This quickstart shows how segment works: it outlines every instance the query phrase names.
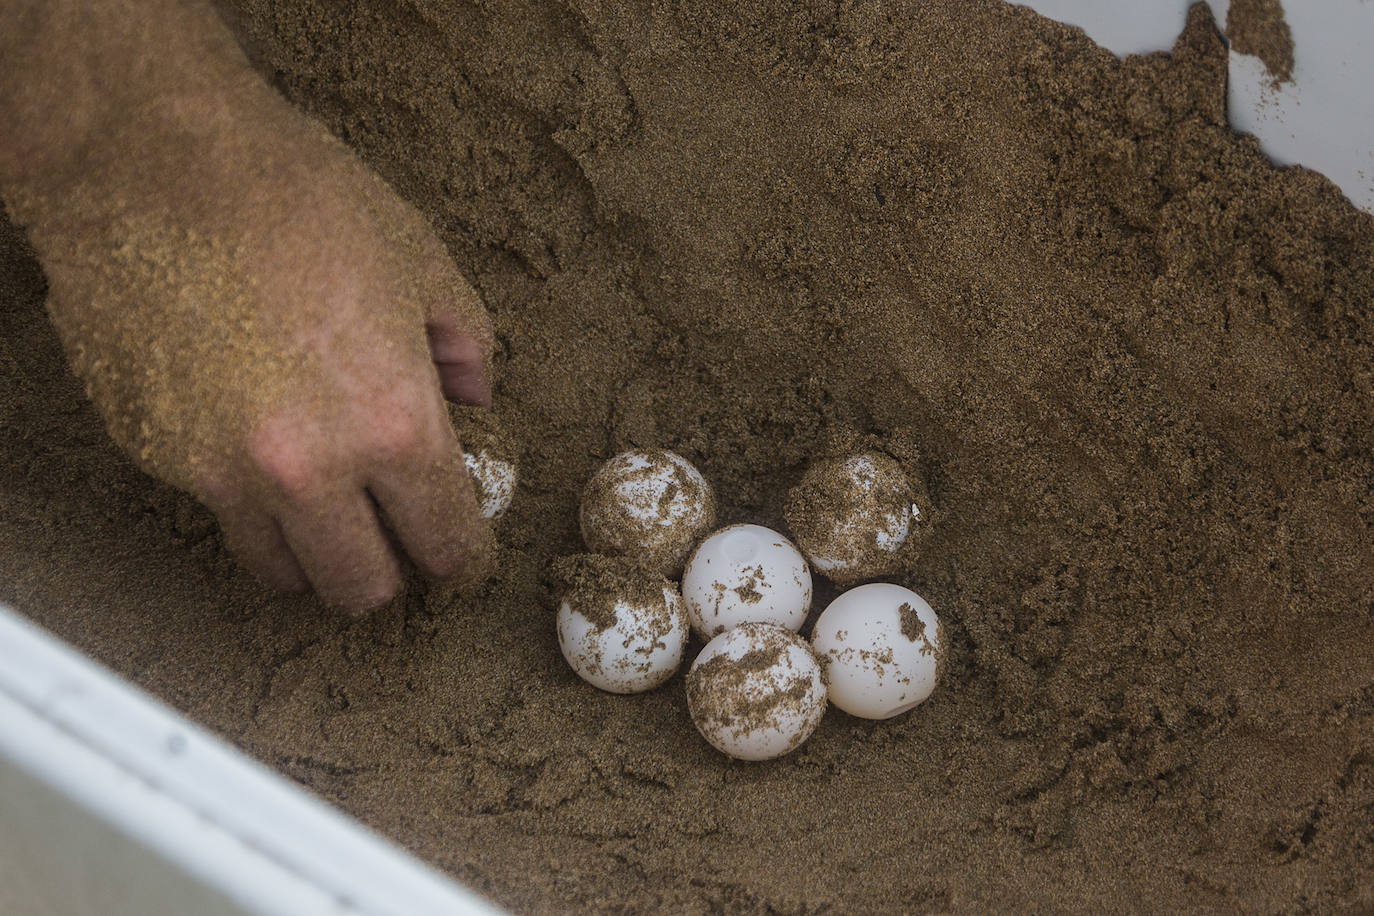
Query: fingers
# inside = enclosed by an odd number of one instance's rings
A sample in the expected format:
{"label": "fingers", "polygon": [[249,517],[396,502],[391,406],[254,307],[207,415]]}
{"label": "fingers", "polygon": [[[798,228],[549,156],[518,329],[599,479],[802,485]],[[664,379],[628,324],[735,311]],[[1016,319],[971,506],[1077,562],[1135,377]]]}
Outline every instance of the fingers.
{"label": "fingers", "polygon": [[389,467],[369,482],[369,488],[389,521],[394,534],[417,567],[431,577],[445,580],[456,579],[467,581],[480,576],[490,536],[489,526],[482,518],[473,489],[464,469],[460,450],[454,440],[451,453],[430,462],[423,468]]}
{"label": "fingers", "polygon": [[[362,487],[311,487],[252,505],[242,504],[215,510],[228,549],[244,567],[272,589],[297,593],[313,587],[323,601],[353,613],[363,613],[388,603],[401,585],[401,570],[378,513],[380,507],[405,551],[420,570],[437,579],[471,579],[480,576],[490,535],[463,467],[461,450],[450,432],[437,457],[399,458],[380,469],[367,490]],[[280,523],[259,506],[270,504],[283,516]]]}
{"label": "fingers", "polygon": [[491,406],[492,390],[489,368],[489,345],[471,335],[468,330],[458,325],[456,318],[451,313],[434,316],[427,324],[431,353],[444,396],[457,402],[485,407]]}
{"label": "fingers", "polygon": [[409,415],[393,410],[390,422],[373,427],[381,449],[368,481],[368,489],[376,499],[392,531],[416,566],[431,577],[442,579],[469,578],[479,573],[490,535],[489,527],[482,518],[476,496],[465,468],[461,447],[454,435],[443,403],[431,388],[429,408]]}
{"label": "fingers", "polygon": [[237,507],[216,512],[228,548],[241,564],[268,586],[282,591],[297,592],[306,590],[309,585],[308,579],[288,544],[278,523],[263,511]]}
{"label": "fingers", "polygon": [[382,528],[375,505],[364,489],[354,460],[341,457],[326,445],[332,438],[320,427],[299,417],[283,415],[264,423],[250,440],[249,455],[256,482],[246,489],[265,513],[275,517],[282,539],[310,584],[324,602],[358,614],[381,606],[393,597],[401,585],[399,565]]}
{"label": "fingers", "polygon": [[422,358],[391,373],[385,386],[365,389],[324,424],[304,414],[283,414],[261,424],[249,440],[246,494],[220,494],[221,503],[257,506],[256,512],[221,513],[221,521],[244,562],[277,587],[298,587],[307,580],[325,602],[359,614],[389,602],[402,582],[400,550],[423,572],[435,578],[480,579],[490,547],[490,529],[483,520],[443,401]]}
{"label": "fingers", "polygon": [[494,338],[489,317],[476,292],[447,258],[437,258],[422,294],[427,303],[426,322],[431,354],[445,397],[463,403],[486,407],[491,405],[491,359],[494,346]]}
{"label": "fingers", "polygon": [[286,541],[318,595],[326,603],[354,613],[363,613],[383,606],[393,598],[401,586],[401,571],[377,515],[376,507],[363,488],[329,488],[312,495],[308,502],[289,506],[283,513],[280,524]]}

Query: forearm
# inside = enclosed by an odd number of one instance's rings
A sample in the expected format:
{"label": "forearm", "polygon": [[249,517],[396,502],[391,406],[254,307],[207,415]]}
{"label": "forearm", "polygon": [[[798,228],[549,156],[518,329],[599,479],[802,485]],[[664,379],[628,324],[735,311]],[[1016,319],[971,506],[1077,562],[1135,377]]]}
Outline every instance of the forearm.
{"label": "forearm", "polygon": [[239,48],[206,0],[0,0],[0,190],[0,194],[63,182],[109,146],[127,139],[152,136],[178,123],[203,125],[234,109],[236,96],[258,81]]}

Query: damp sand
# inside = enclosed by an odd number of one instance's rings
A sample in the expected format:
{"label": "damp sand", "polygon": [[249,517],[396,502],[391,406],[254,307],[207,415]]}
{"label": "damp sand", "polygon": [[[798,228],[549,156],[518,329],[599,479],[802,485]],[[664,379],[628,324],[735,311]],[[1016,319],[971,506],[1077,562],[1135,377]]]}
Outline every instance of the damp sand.
{"label": "damp sand", "polygon": [[[520,453],[522,486],[501,532],[497,575],[470,597],[414,584],[393,607],[359,622],[261,591],[227,559],[209,514],[139,474],[109,441],[68,370],[43,308],[43,277],[18,231],[0,228],[0,597],[251,753],[516,912],[660,910],[770,912],[1055,909],[1354,909],[1374,903],[1374,493],[1374,223],[1313,172],[1275,169],[1224,121],[1226,54],[1209,17],[1198,12],[1172,54],[1116,60],[1073,31],[992,0],[839,4],[574,2],[538,5],[240,0],[233,17],[263,70],[425,211],[490,306],[499,336],[496,406]],[[832,711],[803,749],[767,765],[733,763],[708,747],[689,723],[681,676],[650,695],[616,698],[588,688],[564,666],[555,643],[553,560],[578,551],[577,498],[597,463],[624,447],[669,447],[698,464],[717,490],[722,521],[781,525],[786,495],[836,428],[871,437],[922,474],[939,517],[900,579],[939,611],[950,650],[942,683],[928,703],[895,721],[863,722]]]}

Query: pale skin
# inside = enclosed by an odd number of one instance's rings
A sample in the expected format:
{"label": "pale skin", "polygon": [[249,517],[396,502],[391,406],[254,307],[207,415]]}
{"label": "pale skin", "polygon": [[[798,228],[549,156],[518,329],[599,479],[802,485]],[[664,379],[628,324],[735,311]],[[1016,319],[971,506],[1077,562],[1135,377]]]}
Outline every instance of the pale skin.
{"label": "pale skin", "polygon": [[423,219],[351,154],[261,80],[210,5],[202,0],[0,0],[0,196],[33,243],[49,279],[49,310],[71,358],[116,439],[146,471],[194,494],[217,515],[230,550],[267,584],[286,591],[312,588],[329,604],[358,613],[384,605],[401,586],[405,561],[439,580],[479,578],[489,542],[443,401],[489,406],[492,332],[478,297]]}

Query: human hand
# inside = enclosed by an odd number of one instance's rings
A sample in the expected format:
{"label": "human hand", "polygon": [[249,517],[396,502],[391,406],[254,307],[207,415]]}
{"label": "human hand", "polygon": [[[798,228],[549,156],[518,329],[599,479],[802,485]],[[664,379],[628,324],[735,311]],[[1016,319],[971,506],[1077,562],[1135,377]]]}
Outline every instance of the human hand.
{"label": "human hand", "polygon": [[423,218],[338,142],[249,74],[222,97],[165,100],[130,112],[122,125],[89,144],[80,168],[8,189],[10,207],[27,229],[49,276],[51,313],[72,362],[116,439],[146,471],[197,496],[217,515],[230,550],[266,582],[283,590],[313,587],[326,602],[357,613],[386,603],[400,587],[402,553],[435,578],[479,577],[489,541],[443,399],[489,405],[490,325],[481,304]]}

